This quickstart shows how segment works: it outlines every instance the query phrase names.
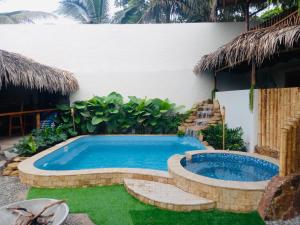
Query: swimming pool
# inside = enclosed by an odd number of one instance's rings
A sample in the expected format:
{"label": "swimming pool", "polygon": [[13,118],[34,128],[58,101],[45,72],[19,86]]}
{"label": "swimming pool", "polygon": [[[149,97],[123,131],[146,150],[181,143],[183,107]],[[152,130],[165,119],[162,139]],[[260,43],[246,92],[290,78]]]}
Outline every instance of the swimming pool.
{"label": "swimming pool", "polygon": [[209,153],[203,154],[194,155],[190,161],[185,158],[180,162],[186,169],[196,174],[212,178],[217,179],[232,181],[254,182],[259,181],[270,180],[273,176],[277,175],[279,170],[278,166],[270,162],[260,159],[244,155],[233,154],[223,153],[215,154],[217,153]]}
{"label": "swimming pool", "polygon": [[35,167],[44,170],[77,170],[103,168],[136,168],[160,170],[167,171],[167,161],[169,157],[175,154],[183,154],[185,151],[192,150],[206,149],[197,139],[190,137],[164,136],[84,136],[52,152],[37,160],[34,164]]}

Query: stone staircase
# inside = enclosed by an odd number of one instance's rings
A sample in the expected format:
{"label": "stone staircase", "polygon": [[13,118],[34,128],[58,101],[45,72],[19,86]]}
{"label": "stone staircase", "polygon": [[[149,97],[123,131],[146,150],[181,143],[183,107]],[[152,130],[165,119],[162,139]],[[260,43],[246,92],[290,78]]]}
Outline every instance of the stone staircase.
{"label": "stone staircase", "polygon": [[183,124],[181,124],[178,128],[178,130],[183,132],[187,135],[192,136],[199,137],[199,131],[200,131],[208,127],[208,126],[217,124],[222,122],[222,117],[219,102],[216,100],[205,100],[205,101],[195,104],[191,110],[191,114],[188,119],[185,120]]}
{"label": "stone staircase", "polygon": [[151,181],[144,180],[128,179],[124,179],[124,185],[128,193],[130,194],[144,203],[156,206],[160,208],[175,211],[191,211],[195,210],[199,211],[203,210],[207,210],[215,208],[215,202],[192,194],[186,192],[182,190],[171,184],[168,184]]}
{"label": "stone staircase", "polygon": [[[201,211],[215,209],[216,207],[216,202],[212,200],[203,197],[199,195],[195,195],[185,191],[179,188],[176,184],[178,181],[176,177],[172,177],[171,173],[167,172],[163,172],[165,173],[164,177],[168,177],[168,179],[157,179],[154,181],[143,177],[138,179],[134,177],[130,179],[124,179],[123,183],[128,193],[137,199],[146,204],[153,205],[160,208],[175,211]],[[188,156],[189,152],[186,152],[186,156]]]}

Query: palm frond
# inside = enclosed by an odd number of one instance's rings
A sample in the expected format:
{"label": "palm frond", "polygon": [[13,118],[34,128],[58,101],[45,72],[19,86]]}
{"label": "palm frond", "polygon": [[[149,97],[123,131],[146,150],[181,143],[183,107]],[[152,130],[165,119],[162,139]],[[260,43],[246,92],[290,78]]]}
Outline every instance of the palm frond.
{"label": "palm frond", "polygon": [[13,11],[15,12],[1,13],[0,14],[0,24],[7,24],[5,23],[11,24],[30,23],[34,24],[38,19],[57,18],[55,15],[50,13],[38,11]]}

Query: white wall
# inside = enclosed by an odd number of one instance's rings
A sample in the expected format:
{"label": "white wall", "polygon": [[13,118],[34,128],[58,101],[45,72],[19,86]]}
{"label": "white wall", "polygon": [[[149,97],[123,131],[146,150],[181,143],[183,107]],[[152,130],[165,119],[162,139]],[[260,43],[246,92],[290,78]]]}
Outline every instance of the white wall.
{"label": "white wall", "polygon": [[80,90],[72,96],[72,100],[85,99],[95,95],[105,95],[113,91],[119,92],[125,96],[130,95],[167,98],[177,103],[190,107],[193,103],[210,97],[213,83],[211,76],[195,76],[192,72],[194,66],[203,54],[209,53],[230,40],[241,32],[245,26],[238,23],[215,24],[208,23],[196,24],[142,25],[0,25],[0,49],[20,53],[42,63],[71,71],[76,75],[80,85]]}
{"label": "white wall", "polygon": [[250,111],[249,106],[249,90],[240,90],[236,91],[232,91],[216,92],[216,98],[219,102],[221,107],[225,106],[225,114],[226,112],[225,120],[229,128],[242,127],[244,134],[243,138],[246,143],[249,152],[254,152],[255,146],[257,144],[258,122],[258,92],[256,89],[254,92],[254,105],[253,112]]}

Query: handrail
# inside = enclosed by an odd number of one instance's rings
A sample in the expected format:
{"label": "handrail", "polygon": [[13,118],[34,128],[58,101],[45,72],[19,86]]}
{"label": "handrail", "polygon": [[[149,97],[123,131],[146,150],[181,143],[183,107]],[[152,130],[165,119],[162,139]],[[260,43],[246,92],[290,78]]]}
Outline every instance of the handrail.
{"label": "handrail", "polygon": [[36,110],[22,111],[10,112],[4,113],[0,113],[0,117],[12,116],[16,116],[28,114],[39,113],[46,112],[50,112],[55,111],[57,110],[52,108],[50,109],[42,109]]}

